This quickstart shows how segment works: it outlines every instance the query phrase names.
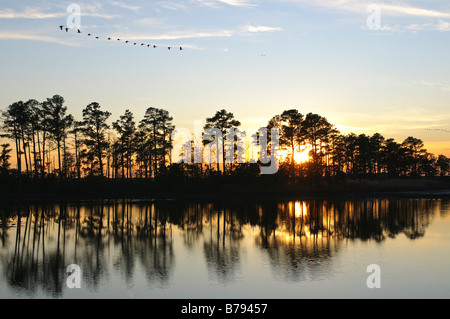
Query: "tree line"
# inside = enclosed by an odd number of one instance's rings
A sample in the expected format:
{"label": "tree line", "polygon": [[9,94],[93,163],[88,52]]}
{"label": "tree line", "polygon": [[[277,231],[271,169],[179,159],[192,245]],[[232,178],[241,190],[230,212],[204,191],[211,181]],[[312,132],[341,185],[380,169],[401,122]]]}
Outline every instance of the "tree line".
{"label": "tree line", "polygon": [[[35,100],[14,102],[2,114],[2,128],[4,132],[1,137],[10,139],[14,143],[17,168],[14,172],[17,176],[27,175],[38,178],[44,178],[50,176],[56,176],[62,179],[73,178],[80,178],[90,176],[131,178],[135,176],[146,177],[157,174],[158,170],[167,166],[166,158],[171,148],[170,136],[174,128],[169,112],[161,109],[151,108],[147,109],[144,118],[136,125],[132,112],[128,110],[116,121],[109,125],[110,112],[102,110],[101,106],[96,102],[91,103],[82,110],[82,121],[77,121],[72,115],[67,113],[67,106],[63,97],[56,95],[41,103]],[[0,163],[4,174],[11,170],[10,166],[11,150],[10,144],[3,144]]]}
{"label": "tree line", "polygon": [[[378,133],[372,135],[360,134],[341,134],[326,118],[316,114],[310,113],[305,116],[295,110],[287,110],[271,119],[267,128],[280,128],[280,146],[289,150],[289,156],[282,165],[282,172],[292,178],[300,178],[309,175],[321,176],[354,177],[367,177],[383,175],[389,177],[396,177],[409,176],[413,177],[424,176],[430,177],[437,176],[447,176],[450,172],[450,159],[444,155],[435,156],[424,148],[424,143],[421,139],[410,136],[400,143],[391,138],[386,138]],[[297,164],[294,157],[296,152],[300,152],[307,147],[310,148],[310,160],[302,164]]]}
{"label": "tree line", "polygon": [[[175,129],[173,118],[167,110],[151,107],[147,109],[143,118],[137,123],[132,112],[128,109],[111,125],[107,124],[112,114],[95,102],[89,104],[82,110],[82,118],[79,122],[68,111],[63,96],[56,95],[41,102],[33,99],[25,102],[19,101],[8,106],[1,114],[1,137],[9,140],[12,144],[2,144],[0,151],[0,174],[20,177],[74,179],[97,176],[105,178],[146,179],[175,174],[195,178],[223,175],[258,176],[260,163],[254,164],[249,163],[239,164],[216,160],[215,164],[201,164],[171,163],[173,144],[171,137]],[[277,174],[294,181],[312,177],[319,178],[342,178],[384,176],[390,177],[413,176],[447,176],[450,172],[450,159],[443,155],[436,156],[426,151],[422,140],[410,136],[400,143],[376,133],[372,135],[341,134],[325,117],[311,113],[304,115],[293,108],[271,118],[266,127],[268,129],[278,128],[280,148],[286,155],[282,161]],[[204,129],[217,128],[225,135],[227,128],[239,129],[241,124],[230,111],[220,110],[207,120]],[[297,162],[296,155],[301,153],[309,149],[309,160]],[[11,167],[14,147],[16,168]],[[225,157],[223,137],[221,143],[223,157]]]}

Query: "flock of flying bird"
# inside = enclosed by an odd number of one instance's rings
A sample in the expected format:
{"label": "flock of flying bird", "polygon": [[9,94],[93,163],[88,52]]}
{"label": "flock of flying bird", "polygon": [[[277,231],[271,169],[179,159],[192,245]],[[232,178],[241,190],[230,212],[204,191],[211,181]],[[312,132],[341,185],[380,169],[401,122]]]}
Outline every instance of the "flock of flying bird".
{"label": "flock of flying bird", "polygon": [[[137,44],[139,43],[127,40],[123,41],[123,40],[119,38],[114,41],[122,41],[127,44],[131,44],[135,46],[139,45]],[[59,27],[61,31],[69,32],[70,28],[60,25]],[[156,47],[158,46],[149,44],[141,43],[140,46],[142,47],[146,46],[147,47],[158,48]],[[94,36],[90,33],[86,34],[90,37],[95,37],[96,40],[100,39],[100,37],[98,36]],[[106,37],[108,41],[112,41],[114,39],[110,37]],[[80,34],[83,32],[79,29],[77,29],[77,33]],[[174,47],[168,46],[170,47],[167,47],[168,50],[170,50]],[[184,49],[180,46],[179,49],[180,51]]]}
{"label": "flock of flying bird", "polygon": [[426,129],[424,130],[431,131],[438,131],[448,133],[450,133],[450,131],[449,130],[441,129]]}

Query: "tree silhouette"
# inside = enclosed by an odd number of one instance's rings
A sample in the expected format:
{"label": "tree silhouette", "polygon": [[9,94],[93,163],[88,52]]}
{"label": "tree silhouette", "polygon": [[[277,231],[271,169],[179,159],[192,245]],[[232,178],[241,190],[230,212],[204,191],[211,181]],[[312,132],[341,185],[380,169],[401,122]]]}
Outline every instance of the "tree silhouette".
{"label": "tree silhouette", "polygon": [[344,173],[344,169],[346,161],[346,153],[347,149],[346,140],[346,136],[343,135],[336,132],[330,135],[331,148],[330,153],[332,160],[333,174],[340,177]]}
{"label": "tree silhouette", "polygon": [[381,165],[382,167],[381,158],[382,150],[385,139],[381,134],[377,133],[376,133],[370,137],[369,138],[369,143],[370,165],[369,172],[370,174],[375,173],[381,173]]}
{"label": "tree silhouette", "polygon": [[56,142],[57,146],[58,166],[58,170],[60,178],[64,177],[65,172],[65,168],[64,171],[61,163],[62,159],[61,152],[61,147],[65,152],[65,140],[67,136],[67,131],[73,123],[73,117],[70,115],[66,115],[67,107],[63,105],[65,104],[64,98],[58,95],[56,95],[51,98],[47,99],[42,105],[43,111],[45,115],[46,121],[48,124],[48,130],[51,136]]}
{"label": "tree silhouette", "polygon": [[[97,102],[90,103],[82,112],[82,121],[77,121],[69,114],[63,96],[55,95],[41,103],[34,99],[12,103],[1,112],[0,137],[11,141],[10,145],[3,144],[3,151],[0,165],[2,172],[13,172],[21,186],[24,179],[52,179],[55,175],[68,185],[72,182],[67,177],[82,179],[89,176],[100,176],[110,178],[127,178],[146,179],[144,185],[152,190],[168,189],[181,183],[183,190],[209,190],[213,185],[226,184],[231,190],[247,182],[256,190],[260,186],[274,189],[278,186],[292,185],[312,181],[325,181],[376,178],[440,177],[444,180],[450,173],[450,160],[444,155],[435,156],[427,151],[422,140],[411,136],[400,143],[391,138],[386,138],[378,133],[371,135],[342,134],[322,115],[311,113],[304,116],[297,110],[290,109],[272,117],[265,129],[279,128],[281,148],[288,151],[288,155],[280,164],[279,171],[271,182],[264,186],[259,181],[270,180],[261,176],[261,162],[254,162],[254,152],[258,142],[247,149],[238,143],[237,133],[241,123],[235,119],[234,114],[222,109],[206,120],[205,130],[216,129],[194,136],[195,144],[191,138],[191,154],[202,154],[210,147],[210,163],[213,156],[217,157],[217,171],[198,163],[173,164],[170,159],[173,146],[171,136],[174,130],[173,119],[167,110],[152,107],[148,108],[137,126],[132,112],[128,110],[112,123],[112,131],[107,123],[112,113],[102,110]],[[296,163],[296,156],[305,150],[310,149],[310,158],[306,162]],[[253,161],[235,164],[241,150]],[[234,140],[226,141],[228,132],[234,132]],[[250,137],[259,140],[259,132]],[[127,183],[139,187],[139,181]],[[123,183],[115,183],[117,189]],[[159,179],[154,183],[151,177]],[[226,162],[232,158],[231,165]],[[14,150],[15,156],[10,158]]]}
{"label": "tree silhouette", "polygon": [[139,129],[145,133],[144,143],[150,148],[149,161],[149,165],[153,165],[153,174],[156,178],[158,174],[158,168],[165,168],[166,158],[168,156],[171,146],[170,137],[174,128],[172,122],[173,118],[170,116],[168,111],[161,109],[151,107],[147,109],[143,119],[139,122]]}
{"label": "tree silhouette", "polygon": [[436,162],[437,168],[439,169],[439,173],[441,177],[446,175],[450,173],[450,158],[447,157],[443,155],[439,155],[439,156]]}
{"label": "tree silhouette", "polygon": [[2,113],[3,121],[3,129],[8,133],[3,135],[15,141],[16,155],[17,164],[18,176],[20,176],[22,172],[22,160],[21,155],[27,152],[22,152],[23,146],[25,145],[23,132],[28,120],[26,116],[27,114],[25,105],[23,101],[19,101],[12,104],[8,107],[6,111]]}
{"label": "tree silhouette", "polygon": [[406,156],[405,160],[409,170],[410,170],[412,175],[416,176],[419,175],[419,163],[421,159],[425,156],[426,152],[423,148],[424,144],[422,140],[410,136],[410,137],[406,138],[402,145],[406,152]]}
{"label": "tree silhouette", "polygon": [[167,110],[159,109],[158,112],[160,131],[161,139],[160,144],[161,142],[161,151],[160,166],[165,172],[166,166],[166,162],[168,156],[171,162],[171,155],[170,157],[172,146],[172,142],[171,137],[173,130],[174,132],[175,127],[172,123],[173,119]]}
{"label": "tree silhouette", "polygon": [[[106,122],[112,113],[100,110],[100,106],[96,101],[86,106],[82,113],[83,117],[83,124],[82,131],[85,138],[84,143],[87,149],[85,156],[91,161],[95,158],[97,159],[99,168],[99,174],[102,178],[104,175],[104,169],[103,158],[107,149],[109,146],[106,136],[106,130],[110,128]],[[94,163],[91,164],[91,173],[93,173]]]}
{"label": "tree silhouette", "polygon": [[269,131],[274,128],[278,128],[280,133],[279,138],[279,144],[281,148],[289,149],[290,153],[290,175],[292,179],[294,176],[295,160],[295,156],[296,152],[301,152],[301,147],[305,142],[304,135],[302,130],[303,124],[303,115],[294,109],[284,111],[281,115],[277,115],[272,118],[269,122],[267,128]]}
{"label": "tree silhouette", "polygon": [[77,178],[80,179],[81,177],[81,157],[80,155],[82,144],[81,136],[83,131],[83,122],[78,121],[74,121],[73,126],[71,133],[73,134],[74,142],[74,146],[75,162]]}
{"label": "tree silhouette", "polygon": [[132,142],[134,146],[134,148],[136,155],[135,159],[137,164],[138,162],[139,167],[138,171],[140,172],[142,178],[143,175],[147,180],[149,177],[149,173],[151,158],[150,149],[147,145],[146,133],[142,130],[138,130],[135,134]]}
{"label": "tree silhouette", "polygon": [[302,132],[306,142],[310,144],[312,148],[311,155],[313,167],[313,175],[321,175],[323,163],[322,162],[324,154],[327,149],[327,145],[330,141],[331,134],[336,132],[332,124],[329,123],[326,118],[319,115],[318,114],[308,113],[303,121]]}
{"label": "tree silhouette", "polygon": [[10,164],[9,160],[11,157],[11,155],[9,153],[13,150],[10,148],[10,144],[2,144],[1,146],[0,144],[1,149],[0,156],[0,174],[4,175],[8,173],[11,164]]}
{"label": "tree silhouette", "polygon": [[[237,120],[235,119],[233,113],[227,111],[223,109],[217,112],[214,116],[206,119],[206,123],[204,127],[205,130],[215,128],[219,129],[222,134],[222,137],[219,137],[218,145],[222,148],[222,156],[223,174],[227,173],[226,172],[226,167],[225,138],[227,129],[236,129],[242,124]],[[217,162],[217,169],[219,172],[219,159]]]}
{"label": "tree silhouette", "polygon": [[136,126],[134,120],[133,114],[128,110],[126,110],[124,115],[120,116],[119,120],[113,123],[113,127],[119,135],[120,146],[119,148],[121,156],[122,177],[125,178],[125,158],[126,160],[127,174],[129,179],[131,176],[132,160],[132,156],[134,152],[134,148],[132,144],[133,139],[136,132]]}

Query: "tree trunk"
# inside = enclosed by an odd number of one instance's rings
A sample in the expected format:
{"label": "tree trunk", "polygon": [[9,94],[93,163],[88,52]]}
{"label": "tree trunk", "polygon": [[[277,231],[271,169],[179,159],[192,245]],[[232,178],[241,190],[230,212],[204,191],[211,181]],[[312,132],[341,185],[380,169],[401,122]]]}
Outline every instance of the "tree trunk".
{"label": "tree trunk", "polygon": [[15,124],[14,125],[14,133],[16,148],[17,163],[18,175],[20,178],[21,174],[21,156],[20,143],[18,135]]}
{"label": "tree trunk", "polygon": [[154,174],[153,172],[154,177],[156,177],[157,171],[157,139],[156,124],[153,124],[153,135],[154,141],[153,145],[154,161],[153,166],[154,164]]}
{"label": "tree trunk", "polygon": [[38,174],[37,157],[36,153],[36,149],[35,132],[33,128],[32,132],[33,142],[33,147],[34,163],[35,176],[37,179]]}
{"label": "tree trunk", "polygon": [[81,168],[79,154],[78,143],[77,134],[75,131],[75,160],[76,162],[77,176],[79,180],[81,177]]}
{"label": "tree trunk", "polygon": [[24,135],[23,128],[21,128],[21,135],[22,139],[23,151],[25,158],[24,156],[26,167],[26,172],[28,175],[29,171],[28,162],[27,156],[27,153],[25,139]]}
{"label": "tree trunk", "polygon": [[28,153],[29,169],[31,174],[32,170],[32,166],[33,168],[32,164],[31,149],[31,147],[27,141],[28,149]]}
{"label": "tree trunk", "polygon": [[42,174],[42,178],[46,177],[45,176],[45,168],[46,164],[45,151],[45,149],[46,133],[47,132],[43,131],[42,152],[42,168],[41,166]]}
{"label": "tree trunk", "polygon": [[65,133],[63,136],[63,176],[65,180],[67,177],[67,161],[66,146],[66,142]]}
{"label": "tree trunk", "polygon": [[131,144],[128,140],[127,152],[127,156],[128,172],[128,178],[131,178],[132,176],[132,172],[131,174],[132,169],[131,158]]}
{"label": "tree trunk", "polygon": [[121,159],[121,163],[122,175],[122,179],[125,179],[125,166],[124,153],[123,142],[122,144]]}
{"label": "tree trunk", "polygon": [[100,133],[100,129],[97,123],[96,128],[96,141],[95,141],[97,145],[96,146],[97,155],[99,162],[100,176],[103,177],[103,170],[102,153],[101,144]]}
{"label": "tree trunk", "polygon": [[60,150],[61,146],[60,143],[60,139],[58,139],[57,142],[58,161],[59,175],[60,179],[62,179],[62,174],[61,161]]}
{"label": "tree trunk", "polygon": [[37,138],[38,150],[39,166],[39,170],[42,170],[42,161],[41,152],[40,139],[40,135],[38,130],[37,134]]}
{"label": "tree trunk", "polygon": [[225,142],[223,136],[222,138],[222,154],[223,166],[222,164],[223,168],[223,175],[225,175],[226,171],[226,165],[225,158],[226,160],[225,147]]}

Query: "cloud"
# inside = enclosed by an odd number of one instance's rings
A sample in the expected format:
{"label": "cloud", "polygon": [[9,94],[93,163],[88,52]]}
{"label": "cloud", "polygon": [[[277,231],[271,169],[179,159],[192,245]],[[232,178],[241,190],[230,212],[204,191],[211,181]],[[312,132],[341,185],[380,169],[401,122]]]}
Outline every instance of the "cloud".
{"label": "cloud", "polygon": [[181,3],[174,2],[170,1],[163,1],[156,4],[158,5],[158,6],[165,9],[172,10],[186,10],[186,8],[185,4]]}
{"label": "cloud", "polygon": [[246,32],[256,33],[259,32],[269,32],[278,31],[282,31],[283,29],[279,27],[260,26],[256,26],[246,25],[241,28],[241,31]]}
{"label": "cloud", "polygon": [[369,30],[374,31],[372,30],[379,31],[397,32],[399,33],[404,32],[406,31],[404,30],[408,28],[403,28],[399,25],[392,26],[387,24],[383,24],[383,25],[376,29],[371,29],[366,26],[365,25],[360,28],[363,30]]}
{"label": "cloud", "polygon": [[137,11],[141,9],[141,7],[137,6],[132,6],[122,2],[110,0],[109,3],[113,6],[119,7],[125,9],[133,11]]}
{"label": "cloud", "polygon": [[163,34],[154,35],[144,34],[125,34],[119,35],[123,38],[126,38],[138,40],[175,40],[182,39],[199,38],[222,37],[230,37],[234,35],[234,31],[226,30],[220,30],[218,31],[209,32],[201,31],[178,31],[170,32]]}
{"label": "cloud", "polygon": [[[45,12],[40,8],[26,7],[23,11],[19,11],[8,9],[0,10],[0,19],[44,19],[63,18],[67,18],[69,15],[65,9],[53,12]],[[80,5],[81,9],[81,17],[86,16],[102,18],[108,19],[112,19],[118,17],[117,15],[113,15],[102,12],[101,6],[97,5]]]}
{"label": "cloud", "polygon": [[256,6],[255,2],[250,0],[217,0],[220,2],[227,4],[231,6],[246,7],[252,7]]}
{"label": "cloud", "polygon": [[404,130],[409,130],[430,128],[439,127],[445,127],[450,119],[450,114],[442,114],[437,111],[430,113],[430,110],[425,108],[411,108],[403,110],[393,110],[389,113],[381,113],[376,116],[377,120],[374,122],[374,115],[369,113],[341,113],[329,114],[328,118],[335,122],[340,124],[335,126],[343,133],[347,134],[351,132],[358,133],[363,133],[378,132],[382,134],[390,134]]}
{"label": "cloud", "polygon": [[[140,33],[130,34],[123,34],[119,35],[120,37],[138,40],[174,40],[183,39],[206,38],[228,37],[232,37],[240,32],[256,33],[265,32],[282,31],[282,28],[278,27],[260,26],[256,26],[246,25],[237,30],[228,30],[206,31],[199,31],[195,30],[189,31],[173,31],[160,34],[152,34],[154,35]],[[143,25],[147,24],[151,25],[162,24],[156,20],[150,19],[137,20],[137,22]]]}
{"label": "cloud", "polygon": [[217,7],[221,4],[225,4],[230,6],[241,7],[253,7],[257,5],[255,1],[251,0],[194,0],[197,2],[202,5],[210,7]]}
{"label": "cloud", "polygon": [[444,31],[442,32],[449,31],[450,31],[450,23],[445,21],[439,21],[438,25],[437,23],[437,29],[440,31]]}
{"label": "cloud", "polygon": [[410,16],[426,18],[450,18],[450,12],[428,9],[406,5],[383,3],[377,3],[376,1],[346,0],[283,0],[290,2],[315,6],[325,7],[340,10],[366,15],[369,5],[379,5],[382,14],[393,16]]}
{"label": "cloud", "polygon": [[450,23],[445,21],[440,20],[436,22],[429,22],[422,24],[412,24],[406,27],[406,29],[413,31],[434,30],[443,32],[447,32],[450,31]]}
{"label": "cloud", "polygon": [[[368,17],[374,11],[369,9],[378,6],[381,16],[383,22],[386,17],[393,17],[407,19],[415,19],[413,24],[403,21],[400,25],[397,21],[394,26],[384,23],[376,31],[403,32],[407,31],[412,32],[417,32],[425,30],[440,31],[450,31],[450,23],[444,20],[450,19],[450,12],[439,8],[424,8],[403,4],[393,0],[388,0],[382,3],[371,0],[283,0],[283,1],[300,4],[306,6],[319,7],[335,11],[347,12],[355,15]],[[417,22],[417,18],[426,20]],[[365,26],[361,29],[367,29]],[[350,23],[355,24],[352,20]]]}
{"label": "cloud", "polygon": [[380,6],[383,13],[396,16],[412,16],[426,18],[450,18],[450,13],[434,10],[425,9],[416,7],[407,6],[393,5],[385,4],[381,4]]}
{"label": "cloud", "polygon": [[39,8],[35,8],[27,7],[24,11],[20,12],[10,9],[0,10],[0,19],[41,19],[58,18],[67,16],[67,13],[65,12],[48,13],[40,11],[40,9]]}
{"label": "cloud", "polygon": [[79,46],[78,42],[62,40],[54,37],[38,35],[37,34],[16,32],[0,32],[0,40],[25,40],[38,41],[51,43],[55,43],[67,46]]}
{"label": "cloud", "polygon": [[433,82],[421,81],[419,82],[413,82],[413,84],[420,85],[436,89],[446,92],[450,92],[450,86],[442,83],[440,82]]}
{"label": "cloud", "polygon": [[197,50],[202,51],[206,50],[205,48],[190,44],[179,44],[181,45],[178,45],[184,49]]}
{"label": "cloud", "polygon": [[163,24],[160,20],[152,18],[145,18],[143,19],[135,20],[136,24],[143,26],[158,27],[163,26]]}

